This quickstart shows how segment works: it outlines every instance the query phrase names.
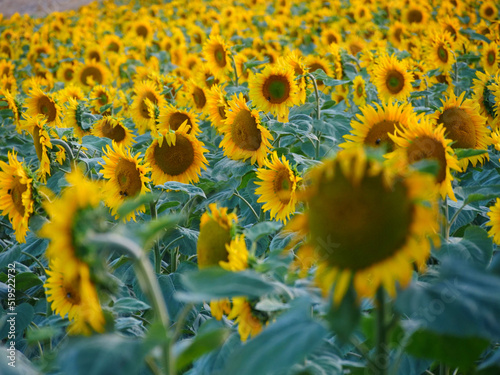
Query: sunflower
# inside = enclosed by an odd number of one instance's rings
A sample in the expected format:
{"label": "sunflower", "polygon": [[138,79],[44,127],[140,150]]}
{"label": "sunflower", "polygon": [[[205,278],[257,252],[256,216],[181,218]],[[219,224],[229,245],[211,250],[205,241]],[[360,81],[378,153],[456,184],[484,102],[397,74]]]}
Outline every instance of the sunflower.
{"label": "sunflower", "polygon": [[44,285],[47,297],[47,302],[51,302],[51,309],[63,318],[67,316],[71,323],[68,329],[69,333],[89,335],[92,331],[103,332],[105,321],[95,287],[90,278],[88,265],[79,261],[76,266],[77,270],[77,277],[68,277],[65,264],[59,257],[51,261],[50,266],[47,272],[48,277]]}
{"label": "sunflower", "polygon": [[197,112],[201,114],[205,114],[207,109],[207,96],[205,90],[202,85],[200,85],[191,79],[187,85],[187,104],[188,104],[194,108]]}
{"label": "sunflower", "polygon": [[236,72],[238,77],[239,82],[248,82],[250,78],[252,71],[247,65],[249,58],[250,57],[246,56],[242,51],[234,56],[234,60],[236,68]]}
{"label": "sunflower", "polygon": [[197,245],[197,249],[198,265],[200,269],[206,268],[212,266],[218,266],[220,261],[228,261],[228,252],[225,246],[230,244],[231,240],[234,235],[238,218],[235,213],[227,213],[228,209],[224,207],[218,208],[216,202],[209,205],[207,212],[202,215],[200,223],[200,230]]}
{"label": "sunflower", "polygon": [[341,36],[340,30],[335,29],[331,28],[325,28],[321,33],[321,40],[323,45],[329,45],[333,43],[336,44],[340,45],[343,41],[342,34]]}
{"label": "sunflower", "polygon": [[13,151],[8,151],[8,164],[0,160],[0,208],[2,215],[8,216],[13,228],[15,232],[16,240],[20,243],[25,243],[25,239],[28,228],[28,222],[31,215],[34,211],[33,206],[34,205],[32,183],[33,179],[29,177],[28,171],[23,164],[17,160],[17,154]]}
{"label": "sunflower", "polygon": [[268,65],[264,68],[263,72],[252,77],[249,83],[250,97],[254,106],[265,112],[270,112],[277,117],[280,122],[288,122],[289,108],[298,102],[298,88],[294,78],[294,70],[289,66],[282,64],[277,65]]}
{"label": "sunflower", "polygon": [[354,103],[358,106],[363,106],[367,103],[366,102],[367,95],[365,87],[365,82],[361,76],[356,76],[354,80],[353,81],[353,99]]}
{"label": "sunflower", "polygon": [[498,44],[494,42],[488,43],[483,42],[483,48],[481,58],[481,66],[484,68],[485,72],[494,75],[498,72],[499,68],[499,58],[500,54],[499,49],[500,51]]}
{"label": "sunflower", "polygon": [[222,37],[218,35],[211,35],[205,43],[203,47],[203,55],[207,62],[210,68],[213,72],[216,77],[221,79],[225,77],[230,69],[231,65],[231,59],[229,49],[226,44]]}
{"label": "sunflower", "polygon": [[[96,114],[100,114],[100,108],[108,104],[112,104],[114,100],[117,91],[113,87],[98,85],[94,86],[89,95],[90,101],[92,105],[91,110]],[[109,108],[108,111],[109,113]]]}
{"label": "sunflower", "polygon": [[[19,124],[20,126],[20,112],[21,106],[12,94],[12,93],[4,89],[0,89],[0,109],[2,110],[7,109],[11,109],[13,116],[13,123],[16,127],[16,131],[20,134]],[[5,118],[7,117],[4,113],[3,117]]]}
{"label": "sunflower", "polygon": [[149,105],[153,105],[158,108],[162,108],[165,101],[156,85],[149,81],[143,81],[135,84],[134,89],[135,96],[132,104],[130,108],[131,116],[137,127],[139,134],[144,134],[148,130],[153,130],[156,125],[156,120],[154,116],[152,116],[148,108]]}
{"label": "sunflower", "polygon": [[411,30],[419,30],[428,24],[428,20],[430,16],[429,11],[426,6],[422,3],[418,2],[413,2],[405,6],[402,12],[402,22],[408,25]]}
{"label": "sunflower", "polygon": [[377,89],[380,98],[383,102],[387,102],[393,99],[404,101],[411,95],[413,78],[411,73],[408,68],[407,64],[403,61],[398,60],[394,54],[390,56],[383,56],[378,59],[377,64],[373,69],[373,73],[372,80]]}
{"label": "sunflower", "polygon": [[114,116],[105,115],[99,120],[95,123],[92,129],[91,134],[97,137],[105,137],[110,139],[118,145],[126,148],[131,147],[134,142],[135,144],[134,136],[130,130],[124,125],[122,118],[112,117]]}
{"label": "sunflower", "polygon": [[176,131],[182,124],[186,122],[189,127],[188,134],[198,135],[201,131],[199,128],[198,122],[196,117],[196,113],[192,110],[186,109],[179,109],[172,105],[167,103],[165,107],[161,107],[157,127],[160,132],[164,132],[169,130]]}
{"label": "sunflower", "polygon": [[439,164],[439,169],[436,178],[440,193],[443,199],[448,195],[452,200],[456,201],[452,186],[452,181],[451,170],[460,171],[459,163],[451,146],[452,141],[445,138],[445,129],[442,124],[437,126],[427,118],[422,118],[419,123],[415,123],[413,126],[401,129],[396,129],[395,133],[389,135],[395,144],[401,148],[386,156],[390,159],[401,156],[401,152],[405,152],[405,158],[409,164],[425,159],[435,159]]}
{"label": "sunflower", "polygon": [[67,104],[65,112],[64,120],[64,124],[68,127],[73,128],[73,133],[76,138],[81,142],[83,137],[91,134],[91,130],[90,126],[86,128],[82,120],[82,115],[84,111],[84,107],[82,103],[73,98],[69,98]]}
{"label": "sunflower", "polygon": [[228,109],[227,102],[223,88],[219,85],[214,85],[207,93],[207,110],[211,121],[211,125],[220,133],[220,128],[224,125],[224,121],[227,117],[226,116],[226,112]]}
{"label": "sunflower", "polygon": [[491,99],[491,95],[494,94],[494,86],[495,78],[488,73],[481,73],[480,71],[476,71],[476,77],[478,78],[473,80],[472,95],[472,100],[478,104],[480,111],[480,115],[487,117],[487,124],[493,129],[498,122],[497,117],[495,114],[495,104]]}
{"label": "sunflower", "polygon": [[307,94],[306,89],[306,80],[305,76],[308,71],[303,58],[296,49],[285,56],[284,63],[292,67],[294,70],[296,80],[298,80],[298,100],[297,104],[301,105],[305,103]]}
{"label": "sunflower", "polygon": [[48,152],[53,147],[50,138],[46,124],[46,119],[41,115],[34,117],[27,116],[25,121],[23,121],[22,128],[23,130],[27,130],[32,136],[35,149],[39,162],[39,167],[37,171],[38,178],[41,182],[45,183],[47,179],[47,175],[51,176],[50,167],[50,160]]}
{"label": "sunflower", "polygon": [[103,85],[107,84],[109,79],[110,73],[104,64],[99,62],[94,61],[90,61],[79,65],[76,69],[75,74],[75,82],[79,85],[86,90],[89,90],[96,85]]}
{"label": "sunflower", "polygon": [[317,263],[315,280],[326,296],[335,284],[333,299],[336,304],[340,303],[352,279],[358,297],[372,297],[381,285],[394,297],[396,282],[405,287],[411,280],[414,261],[419,267],[423,267],[430,252],[429,236],[433,235],[438,227],[435,207],[436,193],[432,176],[415,172],[400,176],[392,169],[374,160],[369,159],[361,147],[342,151],[334,158],[325,160],[308,174],[308,183],[301,199],[309,207],[304,214],[293,218],[287,228],[299,232],[299,236],[306,239],[297,254],[302,267]]}
{"label": "sunflower", "polygon": [[276,219],[286,223],[292,213],[294,213],[297,200],[296,196],[297,184],[302,178],[298,176],[296,171],[292,170],[289,163],[282,155],[281,161],[275,151],[271,154],[271,161],[266,160],[266,168],[259,168],[257,171],[257,180],[256,185],[260,186],[255,190],[255,194],[260,196],[257,201],[259,204],[264,202],[263,211],[271,211],[270,214],[271,219]]}
{"label": "sunflower", "polygon": [[124,48],[123,42],[119,36],[115,34],[106,34],[102,39],[102,45],[104,50],[110,52],[116,53],[119,54],[123,52]]}
{"label": "sunflower", "polygon": [[62,108],[53,97],[51,94],[47,94],[43,92],[39,87],[35,87],[30,91],[28,99],[26,99],[27,113],[30,117],[35,117],[38,115],[43,115],[47,120],[48,125],[53,126],[60,127],[61,125]]}
{"label": "sunflower", "polygon": [[[117,211],[124,201],[129,198],[135,197],[151,190],[144,185],[151,180],[145,175],[150,171],[151,167],[141,164],[142,160],[139,153],[132,157],[130,150],[124,149],[124,147],[113,142],[112,149],[108,144],[104,154],[103,159],[104,163],[98,163],[103,167],[101,172],[106,180],[103,190],[103,194],[106,205],[111,208],[113,215],[118,219]],[[123,218],[126,222],[131,219],[135,220],[135,212],[133,211]],[[140,212],[145,212],[145,206],[143,205],[136,210]]]}
{"label": "sunflower", "polygon": [[189,134],[189,126],[185,123],[174,132],[169,130],[153,141],[146,151],[145,158],[152,168],[151,178],[156,185],[162,184],[168,181],[175,181],[183,183],[195,183],[199,181],[199,177],[201,173],[201,168],[206,169],[207,160],[203,154],[208,151],[203,148],[204,144],[198,140],[193,134]]}
{"label": "sunflower", "polygon": [[495,205],[492,206],[487,214],[489,216],[490,220],[486,225],[491,226],[490,230],[489,231],[489,235],[494,238],[493,239],[496,244],[500,245],[500,198],[497,198]]}
{"label": "sunflower", "polygon": [[495,1],[487,0],[483,2],[479,8],[479,14],[481,18],[486,19],[490,21],[495,21],[498,17],[498,13],[499,13],[498,9],[495,5]]}
{"label": "sunflower", "polygon": [[[444,106],[437,111],[432,115],[438,124],[443,124],[446,132],[446,137],[453,141],[452,148],[463,148],[483,150],[487,150],[488,142],[488,130],[486,126],[486,118],[480,115],[479,106],[470,99],[464,99],[465,91],[458,98],[452,93],[445,101],[441,100]],[[489,160],[489,155],[487,153],[460,159],[460,167],[465,171],[470,161],[475,167],[478,161],[482,164],[485,158]]]}
{"label": "sunflower", "polygon": [[[329,61],[324,58],[318,56],[308,55],[305,59],[305,65],[309,73],[310,72],[314,72],[318,70],[322,70],[327,76],[337,78],[337,71],[333,72],[330,66]],[[322,80],[318,79],[316,82],[320,90],[328,92],[329,88],[326,88]]]}
{"label": "sunflower", "polygon": [[73,98],[79,100],[85,100],[85,94],[81,88],[81,87],[71,84],[70,84],[63,89],[58,91],[56,94],[58,100],[63,104],[67,102],[69,98]]}
{"label": "sunflower", "polygon": [[384,104],[380,105],[375,102],[375,107],[368,105],[360,108],[361,114],[356,114],[359,121],[351,120],[352,131],[343,137],[347,140],[339,146],[345,148],[357,147],[359,144],[377,148],[385,143],[389,150],[394,149],[394,143],[388,134],[393,134],[398,127],[407,128],[413,123],[417,121],[417,116],[413,113],[413,108],[409,105],[393,103]]}
{"label": "sunflower", "polygon": [[388,37],[390,41],[394,47],[398,48],[402,47],[403,43],[403,39],[406,35],[408,33],[407,26],[403,23],[396,21],[391,24],[388,31]]}
{"label": "sunflower", "polygon": [[252,110],[247,106],[246,101],[241,92],[238,97],[234,96],[228,103],[229,109],[226,113],[227,118],[225,119],[224,124],[220,129],[224,135],[220,145],[224,150],[224,154],[234,160],[245,160],[251,157],[251,164],[257,162],[260,167],[264,164],[268,152],[271,147],[270,141],[274,140],[271,133],[261,124],[258,111]]}
{"label": "sunflower", "polygon": [[429,38],[429,43],[427,47],[428,55],[428,61],[432,68],[437,68],[444,72],[450,71],[455,60],[453,53],[454,47],[454,43],[451,35],[447,32],[441,32],[432,34]]}
{"label": "sunflower", "polygon": [[89,209],[93,209],[98,206],[101,200],[102,183],[91,181],[85,178],[82,171],[77,168],[73,171],[65,176],[70,186],[66,187],[58,198],[44,202],[43,206],[47,213],[50,219],[41,229],[38,233],[40,237],[49,239],[49,244],[46,251],[46,257],[51,261],[59,258],[61,262],[65,267],[65,276],[72,280],[78,278],[81,262],[87,260],[87,249],[84,245],[79,243],[75,234],[76,230],[85,225],[85,212]]}

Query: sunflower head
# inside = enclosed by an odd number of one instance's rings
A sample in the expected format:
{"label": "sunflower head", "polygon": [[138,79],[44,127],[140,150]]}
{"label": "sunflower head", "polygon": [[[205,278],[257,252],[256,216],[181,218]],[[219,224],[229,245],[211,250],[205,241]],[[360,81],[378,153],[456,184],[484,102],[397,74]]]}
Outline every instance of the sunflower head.
{"label": "sunflower head", "polygon": [[53,95],[44,93],[39,87],[35,87],[30,91],[30,95],[26,102],[28,108],[27,113],[30,117],[35,117],[38,115],[43,115],[47,119],[47,123],[52,126],[61,126],[62,108],[54,98]]}
{"label": "sunflower head", "polygon": [[220,35],[212,35],[206,42],[203,48],[203,55],[209,65],[210,68],[218,78],[223,78],[228,71],[231,65],[230,61],[230,57],[229,50],[225,42]]}
{"label": "sunflower head", "polygon": [[132,133],[123,123],[123,119],[114,117],[113,116],[105,115],[99,120],[95,123],[92,129],[91,134],[97,137],[104,137],[110,139],[118,145],[120,145],[126,148],[131,146],[132,144],[136,142]]}
{"label": "sunflower head", "polygon": [[307,238],[298,255],[303,264],[318,263],[315,279],[326,295],[335,284],[334,301],[339,303],[352,279],[359,296],[372,296],[381,285],[394,296],[396,281],[404,286],[410,282],[413,267],[412,262],[423,265],[430,252],[430,247],[426,237],[434,232],[437,220],[434,210],[421,204],[422,201],[435,199],[432,176],[414,173],[402,176],[375,160],[369,159],[361,147],[339,152],[336,158],[327,160],[309,172],[306,190],[301,198],[308,207],[303,217],[291,221],[290,228],[301,232]]}
{"label": "sunflower head", "polygon": [[494,238],[493,239],[496,244],[500,245],[500,198],[497,198],[496,202],[492,207],[491,205],[490,212],[487,213],[488,217],[489,215],[490,221],[486,224],[491,227],[489,231],[489,235]]}
{"label": "sunflower head", "polygon": [[161,108],[164,104],[164,99],[156,84],[150,81],[143,81],[135,84],[134,88],[135,96],[130,109],[132,118],[137,126],[139,134],[144,134],[147,130],[151,130],[155,129],[156,123],[155,113],[154,108]]}
{"label": "sunflower head", "polygon": [[177,108],[170,104],[168,104],[160,109],[159,120],[157,127],[160,132],[164,132],[170,130],[175,131],[180,128],[182,124],[186,123],[189,127],[188,133],[196,135],[201,132],[199,128],[198,122],[196,117],[196,113],[192,110],[186,109],[181,109]]}
{"label": "sunflower head", "polygon": [[374,84],[377,88],[381,100],[385,102],[395,99],[404,101],[408,98],[412,90],[412,85],[413,79],[412,75],[409,71],[406,63],[397,59],[395,55],[390,56],[384,56],[380,57],[376,66],[373,70],[373,74],[372,79]]}
{"label": "sunflower head", "polygon": [[234,236],[238,219],[236,213],[227,213],[228,209],[224,207],[218,208],[216,204],[212,202],[206,212],[202,215],[200,225],[200,231],[197,244],[197,249],[198,265],[200,269],[212,266],[219,266],[220,261],[228,261],[228,252],[225,246],[230,244],[231,240]]}

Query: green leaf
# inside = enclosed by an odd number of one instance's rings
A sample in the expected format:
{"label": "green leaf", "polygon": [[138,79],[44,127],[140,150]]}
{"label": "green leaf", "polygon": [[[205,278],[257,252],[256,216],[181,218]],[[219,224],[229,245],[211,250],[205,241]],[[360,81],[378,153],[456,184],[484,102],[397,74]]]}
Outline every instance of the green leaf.
{"label": "green leaf", "polygon": [[125,297],[117,300],[114,304],[112,308],[114,312],[119,313],[133,313],[138,311],[142,311],[150,309],[149,305],[141,301],[134,298],[129,297]]}
{"label": "green leaf", "polygon": [[329,324],[329,326],[338,336],[340,340],[346,342],[359,324],[361,317],[361,311],[352,282],[345,295],[338,306],[333,305],[333,298],[330,297],[331,302],[329,310],[325,318]]}
{"label": "green leaf", "polygon": [[19,273],[15,276],[16,288],[17,290],[21,291],[25,291],[35,286],[42,285],[43,281],[35,274],[30,272],[22,272],[24,273]]}
{"label": "green leaf", "polygon": [[160,194],[156,193],[145,193],[147,194],[142,194],[134,198],[129,199],[125,200],[123,204],[118,208],[117,212],[120,217],[124,217],[130,213],[138,209],[143,205],[146,205],[154,201],[158,198]]}
{"label": "green leaf", "polygon": [[483,154],[488,153],[488,150],[483,150],[464,148],[456,148],[454,150],[458,160],[462,160],[462,159]]}
{"label": "green leaf", "polygon": [[253,242],[257,241],[261,238],[266,236],[271,235],[280,229],[283,225],[279,222],[266,221],[264,222],[260,222],[256,224],[249,228],[246,228],[244,232],[247,239]]}
{"label": "green leaf", "polygon": [[463,370],[473,369],[475,362],[481,354],[489,345],[489,340],[483,338],[473,337],[461,337],[439,334],[425,330],[417,330],[410,338],[409,344],[406,348],[408,353],[420,358],[433,359],[453,367],[458,367]]}
{"label": "green leaf", "polygon": [[59,331],[57,328],[49,326],[43,326],[45,327],[35,328],[29,328],[27,331],[27,339],[30,344],[34,344],[38,342],[48,341],[49,340],[56,335]]}
{"label": "green leaf", "polygon": [[151,241],[162,232],[173,227],[178,223],[182,216],[177,214],[167,214],[159,217],[155,220],[150,221],[143,225],[139,231],[139,235],[143,242],[143,243],[147,243]]}
{"label": "green leaf", "polygon": [[204,198],[206,198],[204,191],[200,188],[196,186],[190,184],[186,184],[174,181],[170,181],[161,185],[157,185],[156,188],[160,188],[169,191],[180,191],[188,194],[191,198],[195,196],[200,196]]}
{"label": "green leaf", "polygon": [[10,315],[5,315],[0,322],[1,329],[0,330],[0,339],[7,338],[8,332],[10,325],[6,320],[14,318],[15,322],[15,328],[16,340],[22,338],[24,330],[30,325],[33,319],[35,313],[33,307],[27,303],[23,303],[17,306],[16,305],[14,312],[9,310]]}
{"label": "green leaf", "polygon": [[189,292],[187,293],[178,293],[176,297],[180,300],[194,302],[203,302],[221,298],[241,296],[254,297],[258,297],[274,291],[274,286],[260,275],[250,270],[235,272],[227,271],[221,268],[215,267],[192,272],[187,272],[181,276],[182,283]]}
{"label": "green leaf", "polygon": [[437,176],[439,171],[440,166],[437,160],[427,159],[423,159],[419,161],[412,164],[412,168],[418,171],[423,173],[427,173],[432,175]]}
{"label": "green leaf", "polygon": [[490,185],[488,186],[474,186],[466,187],[462,188],[463,195],[467,197],[464,204],[469,204],[475,202],[484,201],[494,199],[498,197],[500,189],[500,185]]}
{"label": "green leaf", "polygon": [[1,253],[0,254],[0,269],[2,269],[6,268],[8,264],[12,263],[16,260],[19,259],[21,253],[21,249],[19,245],[14,246],[8,250]]}
{"label": "green leaf", "polygon": [[221,328],[197,334],[193,339],[186,339],[177,343],[174,348],[174,352],[177,351],[176,360],[176,366],[177,370],[181,370],[203,355],[223,345],[226,340],[229,336],[230,330],[226,328]]}
{"label": "green leaf", "polygon": [[303,303],[303,306],[297,305],[293,309],[279,317],[276,321],[265,328],[260,334],[232,353],[222,374],[227,375],[261,375],[276,374],[287,370],[297,363],[301,362],[322,343],[327,334],[325,327],[310,317],[308,312],[309,306]]}
{"label": "green leaf", "polygon": [[487,43],[491,43],[490,39],[489,39],[483,35],[469,28],[465,29],[461,29],[460,32],[461,33],[467,35],[470,40],[478,40],[483,41]]}

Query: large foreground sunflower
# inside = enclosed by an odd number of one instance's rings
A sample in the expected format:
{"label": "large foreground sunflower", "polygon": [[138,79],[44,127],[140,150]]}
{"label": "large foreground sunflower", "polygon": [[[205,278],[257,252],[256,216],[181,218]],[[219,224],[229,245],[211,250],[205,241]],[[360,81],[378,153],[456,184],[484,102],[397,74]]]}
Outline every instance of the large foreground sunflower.
{"label": "large foreground sunflower", "polygon": [[[423,267],[430,252],[429,236],[437,229],[437,216],[434,207],[435,194],[434,183],[430,175],[413,172],[405,176],[398,175],[391,169],[374,160],[368,159],[362,147],[342,151],[333,159],[324,160],[322,164],[310,171],[306,188],[301,199],[308,207],[303,216],[294,216],[288,228],[299,232],[307,239],[298,251],[298,257],[304,268],[317,263],[315,279],[325,295],[329,295],[334,285],[333,297],[335,303],[339,303],[352,281],[359,297],[372,297],[381,285],[394,297],[397,284],[407,286],[412,277],[413,263]],[[428,200],[432,205],[425,205]]]}
{"label": "large foreground sunflower", "polygon": [[380,98],[384,103],[395,99],[402,101],[406,100],[410,96],[412,89],[413,76],[409,70],[407,64],[403,61],[398,60],[394,54],[390,56],[383,56],[379,58],[376,65],[373,69],[373,73],[372,80],[377,89]]}
{"label": "large foreground sunflower", "polygon": [[285,223],[289,218],[291,214],[295,212],[295,208],[297,201],[296,192],[297,188],[297,184],[302,178],[298,176],[296,171],[292,170],[289,163],[282,155],[281,161],[276,152],[273,152],[270,162],[266,160],[266,168],[259,168],[257,171],[257,180],[256,184],[260,186],[255,190],[255,194],[260,196],[257,201],[259,203],[264,203],[263,208],[264,211],[270,211],[271,220],[275,218]]}
{"label": "large foreground sunflower", "polygon": [[264,164],[268,152],[271,147],[270,141],[273,139],[271,134],[260,122],[258,111],[252,110],[247,106],[246,101],[241,92],[238,97],[234,96],[228,103],[229,109],[226,113],[226,117],[224,124],[221,128],[224,137],[220,144],[223,149],[225,155],[234,160],[245,160],[251,157],[251,164],[257,162],[260,167]]}
{"label": "large foreground sunflower", "polygon": [[[446,100],[442,100],[443,106],[432,115],[437,121],[438,124],[443,124],[445,131],[446,137],[453,141],[452,148],[464,148],[482,150],[487,150],[488,142],[488,130],[486,126],[486,118],[480,115],[479,106],[470,99],[464,99],[465,91],[457,98],[452,92]],[[460,167],[465,171],[470,161],[475,167],[478,161],[482,164],[485,159],[489,159],[488,153],[486,153],[465,158],[460,161]]]}
{"label": "large foreground sunflower", "polygon": [[250,96],[253,105],[264,112],[271,113],[277,117],[280,122],[288,122],[289,108],[298,103],[298,88],[294,78],[294,71],[292,67],[284,64],[276,64],[274,65],[267,65],[263,72],[253,76],[249,82]]}
{"label": "large foreground sunflower", "polygon": [[357,147],[363,145],[373,147],[377,147],[385,145],[390,151],[395,146],[389,135],[393,134],[397,128],[406,128],[417,121],[417,117],[413,111],[413,108],[409,105],[393,103],[384,104],[380,105],[375,102],[375,107],[371,105],[367,105],[360,108],[361,114],[356,114],[359,121],[351,120],[352,131],[343,137],[348,141],[340,144],[340,147],[345,148]]}
{"label": "large foreground sunflower", "polygon": [[50,267],[47,271],[48,277],[44,285],[46,289],[47,301],[51,303],[51,309],[63,318],[67,316],[71,323],[68,329],[69,333],[89,335],[93,330],[97,332],[103,332],[105,321],[95,287],[90,279],[89,268],[85,263],[79,262],[77,266],[77,277],[68,277],[66,269],[66,265],[59,257],[51,261]]}
{"label": "large foreground sunflower", "polygon": [[[146,175],[152,168],[142,164],[142,160],[139,153],[132,157],[130,150],[127,150],[122,146],[113,143],[113,149],[108,144],[104,153],[101,173],[106,180],[103,190],[103,194],[106,205],[111,208],[113,215],[118,218],[117,210],[127,198],[132,198],[151,190],[144,185],[151,180]],[[123,220],[135,219],[135,211],[131,211]],[[143,205],[136,209],[140,212],[145,212],[145,206]]]}
{"label": "large foreground sunflower", "polygon": [[16,240],[21,243],[25,242],[26,234],[28,230],[28,222],[30,217],[33,212],[33,202],[32,178],[29,178],[27,171],[21,162],[18,161],[16,153],[8,151],[8,164],[0,160],[0,208],[2,215],[8,215],[10,221],[15,232]]}
{"label": "large foreground sunflower", "polygon": [[183,183],[187,183],[198,182],[201,172],[201,168],[206,169],[207,160],[203,154],[208,151],[202,147],[205,145],[194,137],[196,136],[189,134],[189,125],[183,124],[174,132],[169,130],[153,141],[146,151],[145,158],[152,168],[151,178],[155,184],[159,185],[169,181],[175,181]]}
{"label": "large foreground sunflower", "polygon": [[409,164],[425,159],[437,160],[439,168],[436,178],[440,193],[443,198],[449,196],[452,200],[456,200],[451,183],[453,179],[451,175],[451,170],[460,171],[458,161],[453,150],[450,145],[453,142],[445,137],[445,129],[443,125],[437,126],[426,118],[422,118],[420,122],[410,127],[396,130],[394,135],[389,135],[395,144],[401,148],[390,154],[388,158],[399,157],[401,151],[405,153],[406,158]]}

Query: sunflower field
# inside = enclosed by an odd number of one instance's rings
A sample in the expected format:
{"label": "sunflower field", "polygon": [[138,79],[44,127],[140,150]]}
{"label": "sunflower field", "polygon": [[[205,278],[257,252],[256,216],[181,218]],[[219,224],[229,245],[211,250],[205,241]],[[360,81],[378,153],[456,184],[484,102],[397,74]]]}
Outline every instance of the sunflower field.
{"label": "sunflower field", "polygon": [[500,5],[494,0],[241,0],[105,1],[40,18],[0,15],[0,340],[0,374],[109,375],[334,375],[338,374],[421,375],[500,375]]}

